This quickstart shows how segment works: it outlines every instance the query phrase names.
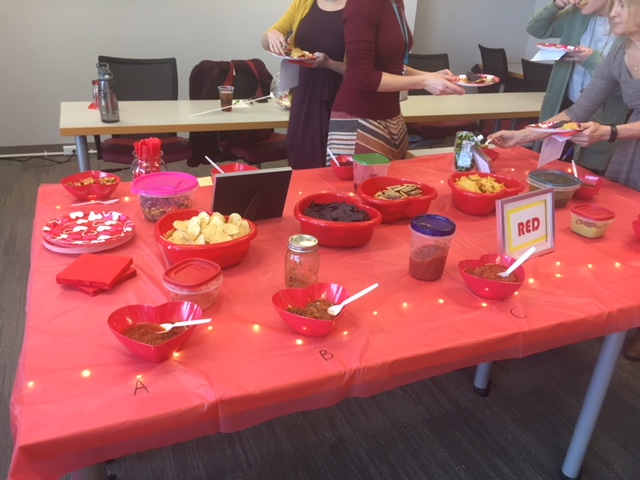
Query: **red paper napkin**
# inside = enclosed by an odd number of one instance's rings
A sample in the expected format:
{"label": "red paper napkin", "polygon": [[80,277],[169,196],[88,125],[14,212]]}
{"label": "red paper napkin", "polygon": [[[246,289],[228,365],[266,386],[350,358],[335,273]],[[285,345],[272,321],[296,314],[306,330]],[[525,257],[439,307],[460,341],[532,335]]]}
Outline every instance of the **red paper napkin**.
{"label": "red paper napkin", "polygon": [[125,273],[132,264],[132,258],[112,255],[83,254],[56,276],[56,280],[58,284],[89,287],[107,290],[113,287]]}
{"label": "red paper napkin", "polygon": [[[91,287],[80,285],[76,285],[75,287],[85,293],[91,296],[95,296],[108,290],[104,289],[95,287]],[[130,267],[116,282],[113,286],[114,287],[136,276],[137,272],[135,268]]]}

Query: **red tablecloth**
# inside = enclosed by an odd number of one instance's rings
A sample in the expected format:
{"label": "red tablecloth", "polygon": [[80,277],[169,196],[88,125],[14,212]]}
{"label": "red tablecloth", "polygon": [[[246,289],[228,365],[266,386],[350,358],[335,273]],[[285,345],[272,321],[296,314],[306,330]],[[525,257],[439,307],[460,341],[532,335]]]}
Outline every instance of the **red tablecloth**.
{"label": "red tablecloth", "polygon": [[[587,239],[570,231],[570,205],[556,212],[556,250],[526,263],[528,281],[515,296],[503,301],[482,300],[468,290],[457,271],[458,261],[497,251],[495,215],[474,218],[453,208],[446,180],[452,168],[452,153],[391,163],[390,175],[419,180],[436,187],[439,194],[429,210],[452,218],[457,225],[444,276],[438,282],[421,282],[408,275],[409,220],[379,226],[369,244],[357,249],[321,248],[321,280],[340,283],[353,293],[377,281],[381,287],[349,306],[331,335],[318,339],[302,337],[292,332],[271,306],[271,295],[283,285],[283,261],[288,237],[300,231],[292,213],[293,205],[306,194],[322,190],[351,192],[351,182],[337,180],[330,168],[294,172],[284,217],[258,222],[259,232],[245,261],[225,271],[219,301],[204,313],[213,318],[213,328],[199,327],[179,356],[158,365],[132,356],[107,329],[107,317],[115,308],[136,303],[159,304],[169,300],[161,281],[165,263],[151,236],[153,225],[144,220],[135,197],[106,208],[129,215],[137,223],[134,241],[107,253],[131,256],[139,276],[96,298],[54,283],[56,275],[76,257],[53,253],[43,248],[40,234],[44,222],[70,211],[72,200],[59,184],[41,186],[35,214],[25,336],[11,403],[15,447],[10,474],[11,479],[53,479],[71,471],[104,460],[205,435],[239,430],[288,413],[330,406],[349,396],[367,396],[421,379],[484,362],[527,355],[634,327],[640,312],[640,245],[630,225],[640,211],[640,193],[608,182],[593,202],[616,211],[616,220],[602,239]],[[520,148],[500,151],[496,172],[524,180],[538,155]],[[210,187],[198,190],[195,207],[209,209],[213,191]],[[130,184],[124,182],[115,193],[119,197],[129,194]]]}

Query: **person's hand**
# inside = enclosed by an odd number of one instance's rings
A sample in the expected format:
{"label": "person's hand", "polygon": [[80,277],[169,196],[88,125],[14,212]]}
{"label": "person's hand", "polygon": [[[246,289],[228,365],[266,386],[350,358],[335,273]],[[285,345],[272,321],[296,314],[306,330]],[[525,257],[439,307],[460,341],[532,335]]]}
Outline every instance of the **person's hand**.
{"label": "person's hand", "polygon": [[[528,129],[523,129],[521,130],[502,130],[489,135],[488,138],[495,146],[503,148],[510,148],[525,143],[539,139],[540,135]],[[542,137],[546,136],[542,133]]]}
{"label": "person's hand", "polygon": [[266,32],[267,43],[270,51],[278,55],[282,56],[286,56],[286,49],[288,46],[287,40],[283,34],[276,30],[273,29]]}
{"label": "person's hand", "polygon": [[579,46],[574,50],[566,53],[562,58],[563,60],[572,62],[581,63],[587,60],[594,51],[594,50],[588,47]]}
{"label": "person's hand", "polygon": [[556,6],[559,10],[563,10],[563,9],[569,6],[574,6],[578,7],[584,1],[582,0],[554,0],[555,7]]}
{"label": "person's hand", "polygon": [[611,127],[607,125],[603,125],[595,122],[586,122],[584,123],[580,123],[580,127],[584,129],[571,137],[571,141],[576,144],[585,147],[589,146],[595,143],[608,140],[611,134]]}
{"label": "person's hand", "polygon": [[421,75],[422,79],[422,88],[434,95],[461,95],[465,93],[464,89],[452,83],[456,81],[457,77],[447,70],[443,70],[438,72]]}
{"label": "person's hand", "polygon": [[316,58],[312,63],[314,68],[330,68],[330,66],[331,60],[329,56],[324,53],[320,52],[316,52],[313,54]]}

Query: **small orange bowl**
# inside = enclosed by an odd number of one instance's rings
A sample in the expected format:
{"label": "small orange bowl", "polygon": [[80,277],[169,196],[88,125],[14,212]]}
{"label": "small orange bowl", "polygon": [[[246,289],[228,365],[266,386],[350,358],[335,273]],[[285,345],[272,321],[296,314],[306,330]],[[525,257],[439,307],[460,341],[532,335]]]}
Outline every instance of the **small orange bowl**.
{"label": "small orange bowl", "polygon": [[332,170],[338,179],[343,180],[353,180],[353,157],[349,155],[338,155],[336,159],[340,165],[339,166],[332,160],[331,165]]}
{"label": "small orange bowl", "polygon": [[168,323],[202,318],[202,309],[193,303],[181,301],[183,302],[169,302],[157,306],[145,305],[129,305],[115,310],[109,317],[107,322],[109,327],[118,340],[135,355],[149,361],[156,362],[161,362],[170,358],[183,347],[194,331],[195,326],[189,326],[183,332],[161,344],[155,346],[143,343],[122,334],[130,326],[141,323],[151,323],[155,324]]}
{"label": "small orange bowl", "polygon": [[582,182],[582,184],[579,189],[574,192],[574,198],[581,200],[589,200],[599,193],[601,189],[604,182],[602,177],[598,176],[594,174],[580,174],[579,177]]}
{"label": "small orange bowl", "polygon": [[[495,201],[499,199],[505,198],[516,195],[524,190],[524,185],[516,179],[498,174],[479,172],[455,172],[448,177],[448,184],[451,190],[452,199],[454,206],[463,212],[472,215],[486,215],[495,211]],[[459,178],[464,176],[477,175],[481,177],[491,177],[500,183],[504,184],[505,189],[497,193],[477,193],[465,190],[459,187],[456,183]]]}
{"label": "small orange bowl", "polygon": [[316,300],[324,299],[333,304],[337,304],[347,299],[350,295],[341,285],[333,283],[318,283],[304,289],[286,289],[280,290],[272,296],[272,302],[276,310],[284,321],[290,326],[292,330],[300,334],[312,337],[323,337],[329,334],[342,314],[342,312],[336,316],[333,320],[323,320],[306,317],[286,311],[289,307],[303,308],[309,303]]}
{"label": "small orange bowl", "polygon": [[[324,192],[310,195],[300,200],[294,207],[294,216],[300,223],[302,233],[314,236],[318,239],[318,243],[323,246],[345,248],[362,246],[369,242],[373,235],[375,227],[381,223],[383,217],[378,210],[360,203],[352,196],[338,193]],[[364,211],[369,215],[369,220],[357,222],[347,222],[324,220],[308,216],[303,213],[313,202],[317,204],[344,203],[351,204]]]}
{"label": "small orange bowl", "polygon": [[[392,222],[404,218],[411,218],[428,212],[431,202],[436,198],[438,194],[435,188],[421,182],[399,178],[384,176],[367,178],[358,188],[358,193],[364,204],[376,208],[381,214],[383,223]],[[391,186],[402,185],[405,184],[417,185],[422,191],[422,195],[393,200],[382,199],[375,197],[375,194]]]}
{"label": "small orange bowl", "polygon": [[117,188],[120,182],[120,177],[114,174],[93,170],[73,174],[66,177],[61,180],[62,186],[72,195],[79,200],[103,200],[109,198]]}
{"label": "small orange bowl", "polygon": [[480,297],[488,299],[501,300],[507,298],[515,293],[523,285],[525,278],[525,272],[522,266],[518,267],[514,272],[519,282],[505,282],[477,277],[470,274],[465,271],[467,268],[480,266],[490,264],[496,264],[508,267],[514,263],[516,259],[510,256],[495,254],[487,254],[475,260],[464,260],[459,262],[458,267],[462,278],[473,293]]}
{"label": "small orange bowl", "polygon": [[[153,237],[169,265],[175,264],[188,258],[202,258],[216,263],[223,269],[238,264],[247,256],[251,241],[257,236],[257,228],[253,222],[247,220],[251,228],[250,233],[242,237],[223,242],[203,245],[191,245],[177,244],[168,240],[164,237],[173,227],[173,222],[177,220],[188,220],[198,215],[202,210],[184,209],[168,213],[159,219],[154,226]],[[210,216],[213,212],[207,212]]]}

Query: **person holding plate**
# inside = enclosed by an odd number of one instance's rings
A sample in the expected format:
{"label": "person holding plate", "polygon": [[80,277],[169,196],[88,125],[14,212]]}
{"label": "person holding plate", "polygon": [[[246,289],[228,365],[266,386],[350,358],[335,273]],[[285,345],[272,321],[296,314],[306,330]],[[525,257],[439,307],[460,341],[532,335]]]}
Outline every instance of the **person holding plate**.
{"label": "person holding plate", "polygon": [[[590,82],[593,73],[610,51],[622,42],[611,30],[607,17],[613,5],[613,0],[554,0],[534,14],[527,25],[527,33],[539,39],[560,38],[560,44],[578,47],[569,51],[554,64],[544,100],[541,108],[540,121],[545,121],[572,105]],[[574,157],[576,163],[601,175],[605,170],[613,151],[613,145],[606,142],[600,142],[585,148],[577,148]],[[627,109],[618,91],[613,93],[591,117],[592,121],[604,124],[624,123]]]}
{"label": "person holding plate", "polygon": [[262,48],[280,56],[287,56],[291,49],[299,49],[312,53],[314,57],[299,68],[298,85],[293,88],[287,140],[287,152],[289,165],[294,169],[302,169],[324,167],[326,163],[326,146],[329,124],[329,118],[333,103],[343,78],[345,49],[344,45],[343,12],[346,0],[294,0],[280,20],[262,35]]}
{"label": "person holding plate", "polygon": [[400,110],[400,92],[410,90],[425,89],[435,95],[464,94],[464,89],[454,84],[457,78],[450,70],[444,70],[433,73],[416,70],[407,66],[409,53],[412,43],[412,36],[405,17],[403,0],[349,0],[344,11],[344,24],[347,66],[344,79],[334,104],[330,122],[328,146],[334,154],[379,153],[391,159],[403,159],[408,146],[407,128]]}

